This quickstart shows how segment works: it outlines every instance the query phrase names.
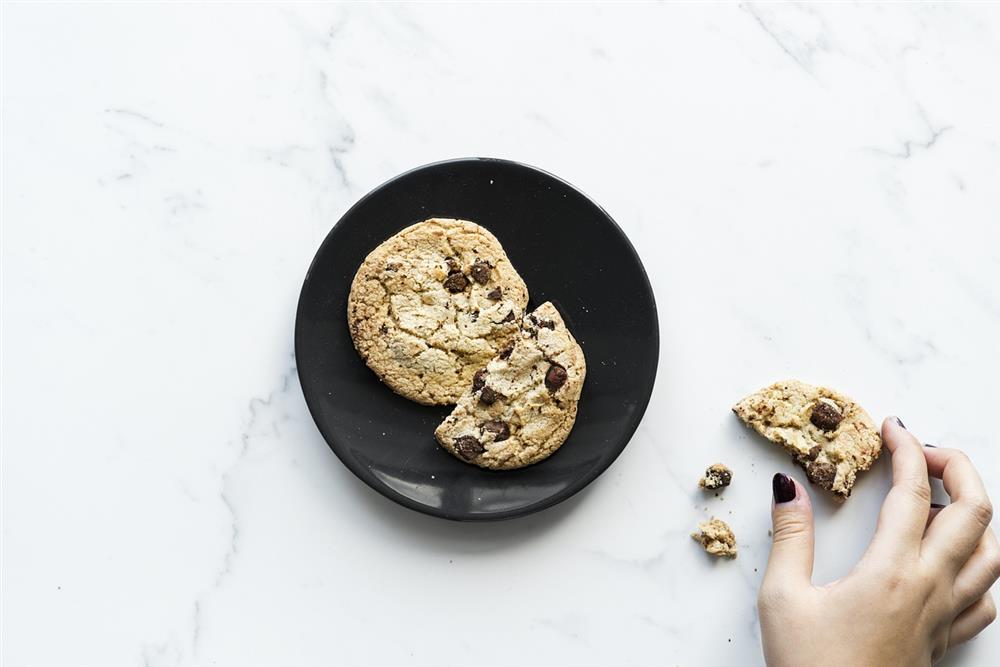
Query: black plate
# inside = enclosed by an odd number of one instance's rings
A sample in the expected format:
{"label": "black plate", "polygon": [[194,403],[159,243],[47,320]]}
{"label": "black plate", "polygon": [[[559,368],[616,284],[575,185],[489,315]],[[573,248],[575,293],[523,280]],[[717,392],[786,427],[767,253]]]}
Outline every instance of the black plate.
{"label": "black plate", "polygon": [[[355,475],[381,494],[411,509],[452,520],[496,520],[525,515],[552,506],[576,493],[602,473],[621,453],[639,424],[651,394],[657,366],[659,341],[654,297],[642,264],[626,236],[605,211],[571,185],[546,172],[518,163],[493,159],[460,159],[423,166],[403,174],[378,187],[352,207],[329,233],[314,259],[303,285],[297,310],[295,340],[297,368],[304,395],[317,426],[334,452]],[[496,235],[530,290],[530,308],[550,299],[558,308],[585,352],[588,366],[576,426],[560,450],[544,462],[515,471],[492,472],[460,462],[438,446],[432,432],[451,409],[421,406],[397,395],[383,385],[354,350],[347,326],[346,305],[351,280],[368,252],[407,225],[432,217],[464,218],[483,225]]]}

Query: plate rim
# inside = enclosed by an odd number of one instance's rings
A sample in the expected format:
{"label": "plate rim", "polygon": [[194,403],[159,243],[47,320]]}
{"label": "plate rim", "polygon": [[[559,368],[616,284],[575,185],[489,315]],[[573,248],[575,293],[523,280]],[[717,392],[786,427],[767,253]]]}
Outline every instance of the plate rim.
{"label": "plate rim", "polygon": [[[633,244],[616,220],[597,202],[578,187],[554,174],[538,167],[510,159],[487,157],[460,157],[436,161],[411,168],[388,179],[370,190],[345,211],[327,233],[322,242],[317,248],[305,274],[297,303],[294,327],[294,348],[296,373],[307,408],[314,424],[329,448],[346,468],[374,492],[402,506],[426,515],[458,522],[484,522],[508,520],[544,511],[574,496],[588,486],[611,467],[630,443],[646,412],[654,390],[659,365],[660,345],[659,320],[655,294],[644,265]],[[621,239],[637,264],[651,300],[654,335],[652,339],[654,359],[649,380],[632,418],[625,426],[621,443],[607,461],[560,491],[538,502],[519,508],[478,515],[452,512],[418,502],[385,485],[377,486],[362,466],[339,452],[317,417],[318,409],[306,391],[303,378],[303,367],[299,362],[304,333],[301,326],[306,291],[318,259],[324,252],[338,226],[368,200],[397,181],[424,170],[463,163],[498,163],[539,173],[560,183],[576,192],[601,212]]]}

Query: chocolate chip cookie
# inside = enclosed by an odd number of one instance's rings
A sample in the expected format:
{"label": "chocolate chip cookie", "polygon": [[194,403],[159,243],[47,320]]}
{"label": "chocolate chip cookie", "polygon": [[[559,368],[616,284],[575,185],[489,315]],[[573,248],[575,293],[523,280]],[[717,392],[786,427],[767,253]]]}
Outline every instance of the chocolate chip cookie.
{"label": "chocolate chip cookie", "polygon": [[809,480],[841,498],[850,496],[857,474],[870,468],[881,452],[882,443],[879,431],[870,417],[856,402],[844,395],[827,388],[814,386],[793,380],[776,383],[744,398],[732,408],[742,421],[769,440],[783,446],[806,471]]}
{"label": "chocolate chip cookie", "polygon": [[528,299],[527,288],[498,241],[488,230],[472,222],[453,219],[430,219],[404,229],[375,248],[363,262],[352,283],[348,304],[348,322],[354,346],[370,368],[395,392],[422,404],[454,404],[469,387],[473,375],[515,339]]}
{"label": "chocolate chip cookie", "polygon": [[548,301],[519,321],[519,334],[488,363],[473,374],[455,409],[434,432],[442,447],[463,461],[488,469],[515,469],[541,461],[556,451],[567,438],[575,422],[578,402],[586,374],[586,364],[583,352],[554,306]]}

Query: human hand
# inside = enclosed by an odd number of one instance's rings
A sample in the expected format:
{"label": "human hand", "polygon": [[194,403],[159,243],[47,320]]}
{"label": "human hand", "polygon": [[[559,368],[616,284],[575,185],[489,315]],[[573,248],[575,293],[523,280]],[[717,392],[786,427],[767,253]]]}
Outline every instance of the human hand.
{"label": "human hand", "polygon": [[[822,586],[812,585],[814,539],[811,503],[805,487],[779,472],[774,478],[773,541],[768,566],[757,598],[764,654],[768,667],[841,665],[928,665],[940,659],[948,648],[974,637],[996,618],[997,610],[989,590],[1000,575],[1000,544],[990,527],[993,509],[981,479],[968,457],[959,450],[923,446],[896,418],[888,418],[882,424],[883,441],[892,456],[893,484],[882,506],[874,536],[866,553],[846,577]],[[928,475],[941,479],[952,503],[945,507],[932,507]]]}

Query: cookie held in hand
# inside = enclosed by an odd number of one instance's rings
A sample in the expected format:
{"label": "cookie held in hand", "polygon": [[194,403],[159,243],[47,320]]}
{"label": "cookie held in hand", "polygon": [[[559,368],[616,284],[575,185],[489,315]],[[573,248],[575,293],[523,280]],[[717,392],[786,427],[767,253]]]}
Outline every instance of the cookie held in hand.
{"label": "cookie held in hand", "polygon": [[849,397],[827,388],[813,386],[794,379],[774,384],[746,397],[733,407],[733,412],[747,425],[769,440],[783,446],[805,470],[809,481],[843,498],[849,497],[858,473],[869,469],[881,453],[882,442],[879,431],[868,414]]}

